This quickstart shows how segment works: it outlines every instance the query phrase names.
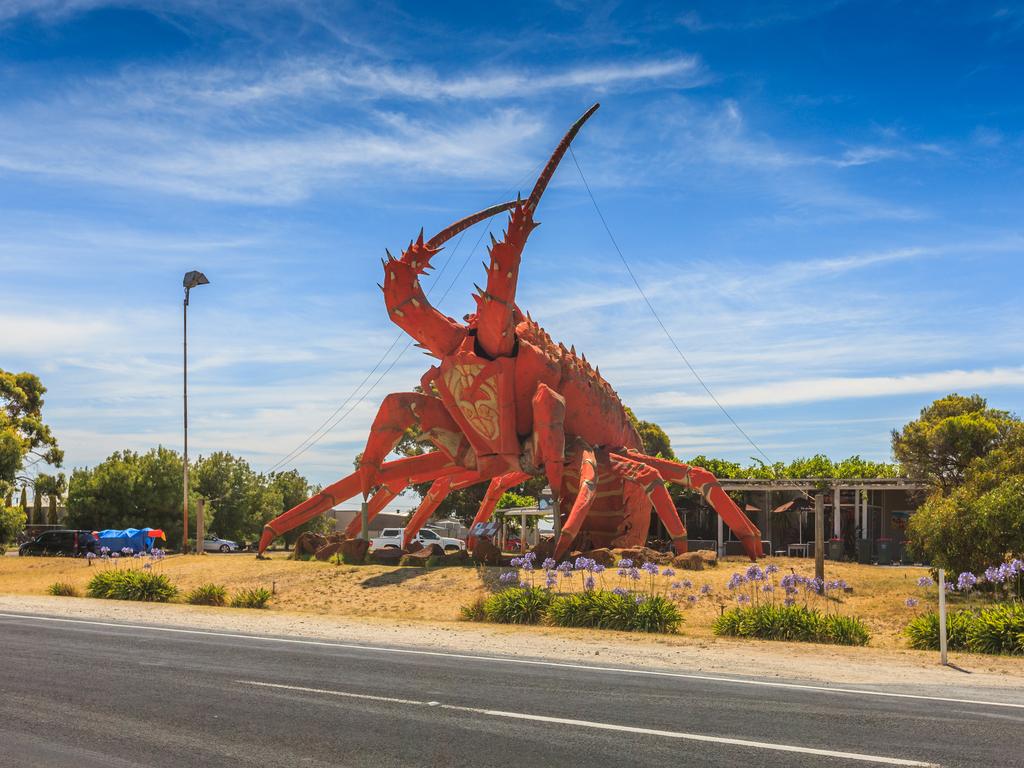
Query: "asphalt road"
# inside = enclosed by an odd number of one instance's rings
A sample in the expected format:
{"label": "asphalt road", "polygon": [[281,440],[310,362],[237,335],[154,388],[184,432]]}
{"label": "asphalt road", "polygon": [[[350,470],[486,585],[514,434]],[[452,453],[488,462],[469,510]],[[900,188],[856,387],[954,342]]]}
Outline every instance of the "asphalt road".
{"label": "asphalt road", "polygon": [[933,765],[1007,768],[1024,765],[1024,692],[947,688],[936,690],[882,688],[858,691],[770,678],[719,678],[695,674],[586,668],[582,666],[204,632],[0,613],[0,766],[61,766],[117,768],[124,766],[474,766],[776,766]]}

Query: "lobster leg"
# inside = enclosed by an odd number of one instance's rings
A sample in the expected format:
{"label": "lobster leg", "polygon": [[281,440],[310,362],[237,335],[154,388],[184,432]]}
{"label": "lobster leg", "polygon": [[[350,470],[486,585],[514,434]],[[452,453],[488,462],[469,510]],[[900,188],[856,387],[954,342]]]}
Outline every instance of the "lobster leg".
{"label": "lobster leg", "polygon": [[529,474],[513,472],[492,478],[482,502],[470,526],[470,534],[467,538],[467,545],[471,550],[475,547],[476,539],[472,534],[473,528],[480,523],[487,522],[491,517],[501,497],[507,490],[529,478]]}
{"label": "lobster leg", "polygon": [[481,481],[477,472],[469,472],[462,475],[448,475],[435,480],[421,502],[415,513],[411,516],[404,529],[402,548],[407,549],[410,543],[437,508],[452,490]]}
{"label": "lobster leg", "polygon": [[664,485],[665,480],[657,469],[638,460],[617,454],[609,454],[610,465],[613,471],[625,479],[641,486],[653,504],[658,516],[671,536],[673,548],[678,555],[687,552],[687,531]]}
{"label": "lobster leg", "polygon": [[[280,515],[265,525],[258,547],[258,551],[261,555],[275,538],[357,495],[360,491],[360,473],[357,471],[328,486],[313,496]],[[388,462],[380,468],[379,478],[385,482],[404,476],[418,477],[425,474],[428,479],[457,472],[463,468],[456,466],[444,453],[434,452]]]}
{"label": "lobster leg", "polygon": [[589,445],[583,444],[580,453],[579,464],[580,468],[579,487],[575,501],[561,529],[560,535],[555,545],[553,556],[556,560],[560,559],[569,549],[579,532],[596,497],[597,480],[596,459],[595,452]]}
{"label": "lobster leg", "polygon": [[748,556],[753,560],[757,560],[762,554],[761,533],[722,488],[713,474],[702,468],[648,456],[629,448],[626,452],[630,458],[657,469],[666,480],[698,491],[740,540]]}
{"label": "lobster leg", "polygon": [[380,406],[360,461],[359,473],[361,480],[360,488],[365,498],[373,486],[379,483],[378,474],[382,463],[408,428],[418,423],[423,434],[454,461],[461,464],[469,458],[470,447],[458,426],[448,413],[440,399],[419,393],[393,393],[386,396]]}
{"label": "lobster leg", "polygon": [[547,385],[540,383],[532,399],[533,423],[533,461],[539,466],[543,465],[550,488],[556,491],[562,487],[562,476],[565,460],[565,440],[564,423],[566,404],[564,398]]}

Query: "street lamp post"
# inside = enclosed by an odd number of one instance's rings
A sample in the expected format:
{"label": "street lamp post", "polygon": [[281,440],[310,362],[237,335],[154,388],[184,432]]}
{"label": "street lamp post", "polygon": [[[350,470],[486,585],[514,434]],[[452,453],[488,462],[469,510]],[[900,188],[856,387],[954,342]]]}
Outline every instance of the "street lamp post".
{"label": "street lamp post", "polygon": [[209,279],[200,271],[189,271],[183,278],[184,297],[183,308],[183,414],[184,436],[183,467],[183,527],[182,554],[188,554],[188,506],[189,484],[188,444],[188,408],[187,385],[187,310],[189,303],[189,290],[200,285],[209,284]]}

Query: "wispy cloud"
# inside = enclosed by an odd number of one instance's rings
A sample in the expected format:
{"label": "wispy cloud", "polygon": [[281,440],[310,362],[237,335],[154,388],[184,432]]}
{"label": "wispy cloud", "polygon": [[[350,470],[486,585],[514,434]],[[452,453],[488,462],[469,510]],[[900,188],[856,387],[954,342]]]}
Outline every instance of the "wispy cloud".
{"label": "wispy cloud", "polygon": [[[997,368],[985,370],[954,370],[896,376],[791,379],[781,382],[763,383],[756,386],[725,389],[716,392],[717,399],[726,407],[755,407],[912,394],[938,394],[956,391],[976,391],[1004,387],[1024,387],[1024,368]],[[655,408],[708,408],[711,403],[706,396],[675,392],[666,392],[639,397],[638,405]]]}

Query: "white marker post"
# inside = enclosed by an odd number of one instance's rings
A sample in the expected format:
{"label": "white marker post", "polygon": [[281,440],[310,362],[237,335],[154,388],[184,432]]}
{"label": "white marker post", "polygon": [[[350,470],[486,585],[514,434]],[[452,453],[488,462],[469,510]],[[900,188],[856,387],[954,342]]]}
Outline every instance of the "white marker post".
{"label": "white marker post", "polygon": [[945,590],[945,578],[944,569],[939,568],[938,573],[939,605],[939,634],[940,656],[940,664],[947,665],[947,624]]}

